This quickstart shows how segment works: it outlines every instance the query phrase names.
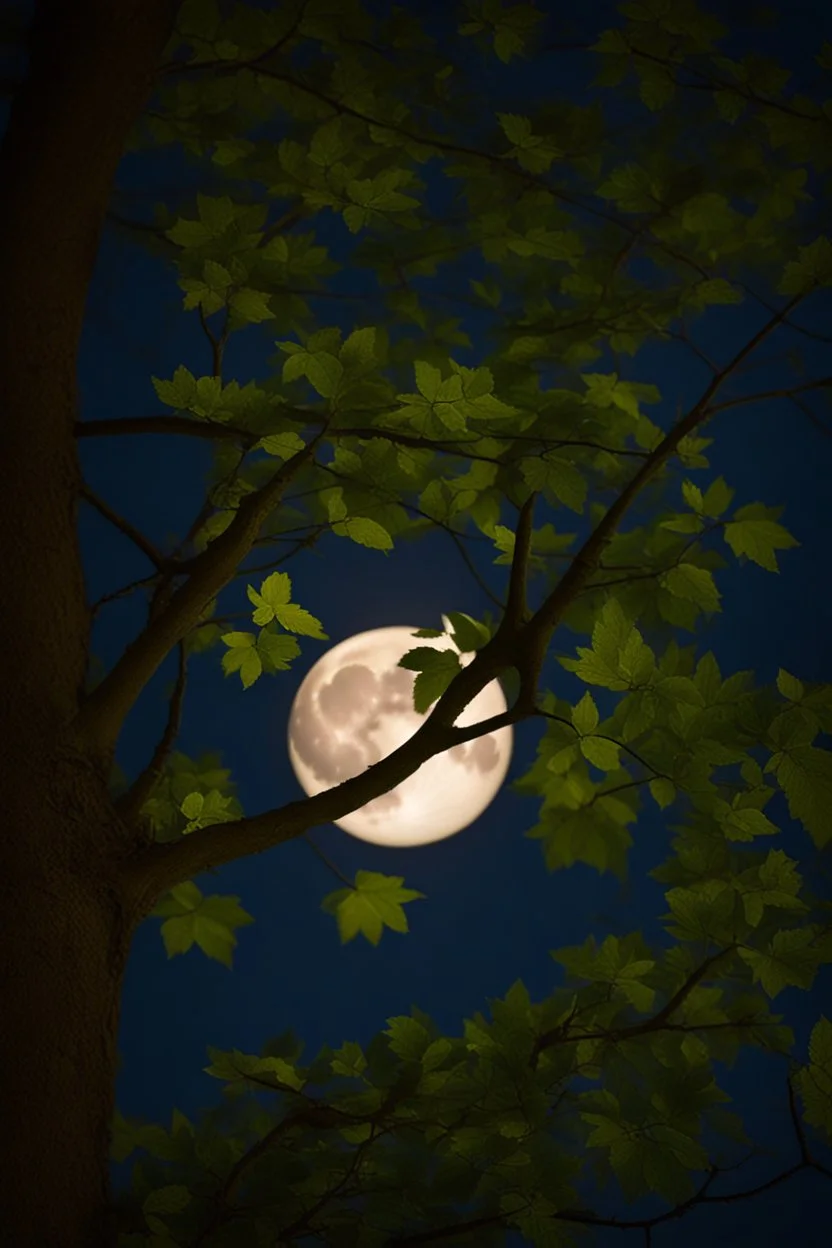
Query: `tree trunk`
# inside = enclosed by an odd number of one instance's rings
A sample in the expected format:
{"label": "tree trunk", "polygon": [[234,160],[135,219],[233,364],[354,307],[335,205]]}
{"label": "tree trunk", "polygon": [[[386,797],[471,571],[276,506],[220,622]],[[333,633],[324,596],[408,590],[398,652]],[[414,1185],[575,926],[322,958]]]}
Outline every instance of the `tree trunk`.
{"label": "tree trunk", "polygon": [[113,180],[128,134],[150,94],[178,5],[176,0],[38,0],[28,40],[29,61],[25,83],[16,91],[0,148],[0,260],[5,318],[0,340],[0,588],[0,792],[3,823],[0,838],[0,1242],[10,1248],[110,1248],[116,1237],[105,1224],[119,1001],[124,968],[136,917],[119,881],[119,864],[130,849],[127,830],[117,817],[107,792],[110,757],[94,757],[68,735],[82,697],[89,629],[76,517],[80,478],[73,432],[78,412],[76,362],[86,299]]}
{"label": "tree trunk", "polygon": [[116,1242],[104,1221],[108,1198],[109,1137],[113,1112],[120,992],[133,924],[120,894],[115,873],[117,836],[124,831],[113,818],[103,783],[67,752],[42,752],[36,766],[7,745],[0,766],[0,785],[5,796],[0,873],[2,936],[0,943],[0,1113],[4,1142],[0,1179],[0,1241],[18,1248],[109,1248]]}

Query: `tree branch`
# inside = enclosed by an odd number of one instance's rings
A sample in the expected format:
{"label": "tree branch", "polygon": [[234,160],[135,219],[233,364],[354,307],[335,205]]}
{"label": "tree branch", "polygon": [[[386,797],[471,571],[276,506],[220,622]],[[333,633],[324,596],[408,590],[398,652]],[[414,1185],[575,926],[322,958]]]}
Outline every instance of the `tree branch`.
{"label": "tree branch", "polygon": [[578,1032],[570,1033],[568,1025],[572,1019],[543,1033],[535,1040],[529,1060],[530,1067],[535,1068],[540,1054],[555,1045],[568,1041],[578,1041],[586,1039],[605,1039],[615,1042],[665,1028],[674,1012],[678,1009],[693,990],[719,961],[735,950],[733,945],[704,960],[689,976],[667,1003],[652,1017],[631,1026],[595,1033]]}
{"label": "tree branch", "polygon": [[82,483],[80,489],[80,496],[111,524],[131,540],[134,544],[157,569],[161,571],[167,565],[164,557],[142,533],[117,513],[86,484]]}
{"label": "tree branch", "polygon": [[166,725],[149,764],[136,779],[128,791],[115,802],[120,817],[129,825],[134,824],[143,805],[151,795],[163,771],[167,757],[179,731],[186,679],[187,660],[184,645],[181,640],[178,644],[178,669],[176,681],[169,705]]}
{"label": "tree branch", "polygon": [[[256,816],[199,829],[180,840],[142,847],[123,865],[124,881],[140,913],[148,913],[160,895],[177,883],[230,861],[267,850],[320,824],[336,820],[396,786],[437,753],[500,728],[513,725],[532,713],[513,708],[470,727],[451,727],[460,712],[478,692],[511,663],[513,633],[507,628],[501,637],[496,635],[453,680],[457,706],[450,702],[448,689],[419,730],[401,747],[360,774],[328,790]],[[520,573],[513,570],[524,558],[523,526],[532,521],[530,504],[519,528],[521,540],[516,543],[512,571],[516,581]],[[208,550],[212,551],[225,535],[221,535]]]}
{"label": "tree branch", "polygon": [[125,596],[139,588],[152,585],[157,579],[157,574],[153,573],[121,587],[100,597],[90,608],[90,621],[94,619],[102,606]]}
{"label": "tree branch", "polygon": [[241,560],[249,553],[263,523],[276,505],[286,486],[311,459],[324,430],[320,430],[308,444],[279,467],[269,482],[259,490],[243,498],[229,527],[189,564],[191,571],[186,582],[172,594],[169,602],[126,649],[115,666],[83,703],[70,728],[80,740],[105,757],[111,756],[123,721],[142,689],[174,645],[194,627],[208,604],[233,577]]}
{"label": "tree branch", "polygon": [[[566,572],[530,622],[524,626],[518,639],[524,669],[531,673],[540,670],[551,635],[567,609],[597,569],[604,552],[617,531],[625,515],[643,488],[653,479],[676,452],[682,440],[707,421],[712,413],[710,400],[741,361],[749,355],[781,322],[806,295],[807,291],[798,293],[737,351],[731,361],[711,379],[699,399],[685,416],[673,426],[624,488],[576,555]],[[521,697],[532,700],[534,696],[531,679],[527,680],[525,691],[521,669]]]}
{"label": "tree branch", "polygon": [[529,560],[531,548],[533,511],[537,495],[533,491],[520,509],[516,531],[507,602],[503,619],[499,627],[514,633],[527,619],[527,605],[526,594]]}
{"label": "tree branch", "polygon": [[710,406],[710,414],[736,406],[766,399],[782,397],[791,397],[795,394],[809,390],[832,387],[832,376],[827,376],[822,378],[787,388],[781,388],[728,400],[719,404]]}
{"label": "tree branch", "polygon": [[[737,352],[731,361],[713,378],[694,407],[669,432],[618,497],[576,555],[567,572],[531,620],[517,628],[501,627],[470,663],[457,674],[418,732],[396,750],[361,774],[319,794],[248,819],[202,828],[175,842],[148,846],[123,866],[125,883],[135,893],[138,909],[148,911],[160,894],[181,881],[230,861],[269,849],[319,824],[336,820],[400,784],[430,758],[464,740],[469,740],[534,715],[536,687],[549,639],[562,615],[592,575],[627,510],[644,487],[677,450],[680,442],[708,418],[708,402],[740,361],[750,354],[800,301],[806,292],[797,294]],[[222,559],[222,578],[209,571],[210,591],[194,592],[194,583],[201,587],[207,580],[196,572],[172,600],[169,608],[125,654],[113,673],[94,691],[79,718],[87,711],[100,740],[113,740],[121,718],[165,653],[165,638],[172,636],[167,649],[192,626],[207,603],[234,574],[231,551],[243,544],[237,535],[248,523],[243,513],[256,506],[262,492],[244,499],[233,524],[198,558]],[[467,728],[454,728],[455,720],[479,691],[510,666],[520,674],[520,689],[512,711]],[[308,460],[315,442],[285,464]],[[180,624],[165,626],[172,612],[174,621],[186,617],[187,625],[175,636]],[[522,556],[522,545],[515,544],[515,559]],[[256,530],[244,539],[249,549]]]}
{"label": "tree branch", "polygon": [[309,836],[307,832],[302,835],[314,852],[325,865],[339,880],[344,885],[352,889],[356,888],[354,882],[348,879],[320,848]]}
{"label": "tree branch", "polygon": [[137,417],[94,420],[76,422],[74,429],[76,437],[115,436],[146,434],[182,435],[211,440],[233,440],[253,444],[260,440],[261,435],[230,425],[173,416],[162,415],[157,417]]}

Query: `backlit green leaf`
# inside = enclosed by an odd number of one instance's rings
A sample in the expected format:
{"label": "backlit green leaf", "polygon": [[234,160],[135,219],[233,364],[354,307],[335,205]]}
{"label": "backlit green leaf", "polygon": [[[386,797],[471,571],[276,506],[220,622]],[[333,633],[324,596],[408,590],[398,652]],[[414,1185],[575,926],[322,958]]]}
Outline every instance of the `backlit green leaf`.
{"label": "backlit green leaf", "polygon": [[428,709],[445,691],[461,668],[458,655],[455,651],[446,649],[440,650],[425,646],[407,652],[399,661],[398,666],[419,673],[414,683],[414,709],[423,715]]}
{"label": "backlit green leaf", "polygon": [[328,895],[322,904],[322,908],[336,916],[341,942],[346,944],[361,932],[373,945],[378,945],[384,926],[403,934],[409,930],[403,907],[405,902],[425,897],[421,892],[403,887],[403,877],[387,876],[379,873],[360,870],[355,874],[355,888],[341,889]]}

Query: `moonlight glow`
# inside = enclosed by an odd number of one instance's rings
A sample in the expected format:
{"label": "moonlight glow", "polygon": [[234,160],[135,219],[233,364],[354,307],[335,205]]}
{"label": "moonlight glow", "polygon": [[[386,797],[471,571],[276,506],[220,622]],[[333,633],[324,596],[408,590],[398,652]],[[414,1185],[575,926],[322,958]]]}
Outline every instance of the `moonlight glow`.
{"label": "moonlight glow", "polygon": [[[301,684],[291,710],[288,733],[290,762],[305,793],[315,795],[359,774],[395,750],[415,733],[426,718],[413,709],[413,686],[416,673],[397,666],[398,660],[409,650],[424,645],[445,649],[455,648],[450,635],[426,639],[413,637],[416,627],[386,627],[358,634],[334,646],[315,664]],[[512,729],[505,727],[432,757],[397,787],[336,821],[339,827],[365,841],[388,846],[413,846],[446,838],[472,823],[490,803],[505,779],[511,753]],[[454,722],[463,728],[504,712],[508,704],[496,679],[484,687]],[[461,665],[467,665],[475,655],[460,655]]]}

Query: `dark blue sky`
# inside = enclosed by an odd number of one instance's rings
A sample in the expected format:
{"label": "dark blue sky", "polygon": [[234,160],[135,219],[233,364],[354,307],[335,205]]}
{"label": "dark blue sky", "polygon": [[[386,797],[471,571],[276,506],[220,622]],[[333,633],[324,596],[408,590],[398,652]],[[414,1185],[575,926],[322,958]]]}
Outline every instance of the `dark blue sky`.
{"label": "dark blue sky", "polygon": [[[203,892],[236,893],[257,922],[241,930],[232,972],[195,949],[168,961],[155,918],[138,931],[125,980],[118,1101],[121,1112],[168,1124],[173,1105],[190,1117],[220,1101],[220,1084],[203,1073],[207,1045],[253,1052],[290,1025],[305,1042],[307,1060],[325,1043],[367,1042],[390,1018],[418,1004],[449,1034],[459,1034],[464,1019],[521,978],[536,1001],[551,993],[562,975],[548,950],[641,927],[648,940],[666,941],[656,917],[665,910],[661,887],[646,874],[667,855],[670,835],[659,812],[648,807],[636,826],[627,887],[584,866],[548,875],[539,844],[522,836],[537,820],[537,802],[507,787],[532,762],[542,726],[534,721],[518,728],[507,785],[480,819],[456,836],[422,849],[387,850],[357,841],[330,824],[310,835],[348,877],[361,868],[398,874],[427,897],[408,906],[409,935],[386,932],[376,949],[361,938],[341,948],[334,920],[320,910],[320,900],[339,884],[303,838],[196,880]],[[247,815],[270,809],[301,795],[285,751],[288,710],[302,678],[325,648],[359,631],[394,624],[437,626],[441,612],[456,608],[480,617],[488,604],[445,534],[436,533],[398,548],[390,558],[332,536],[288,564],[294,598],[322,621],[330,643],[304,639],[293,669],[242,691],[238,678],[223,679],[218,650],[193,659],[178,748],[196,758],[205,750],[220,750]],[[780,555],[780,576],[733,562],[718,577],[724,608],[695,638],[702,651],[713,648],[724,674],[753,667],[760,681],[772,681],[780,665],[805,680],[828,679],[832,597],[824,550],[829,538],[827,494],[832,444],[792,407],[766,403],[735,408],[712,422],[711,470],[688,474],[705,485],[720,472],[736,490],[735,503],[785,504],[784,522],[802,545]],[[195,312],[183,313],[173,271],[108,228],[100,252],[80,359],[83,420],[162,413],[149,377],[168,378],[181,363],[198,376],[211,372],[210,353]],[[185,531],[202,500],[210,450],[200,439],[135,437],[82,440],[81,457],[89,485],[159,544]],[[655,1245],[695,1244],[706,1234],[713,1245],[780,1244],[790,1234],[804,1245],[820,1245],[820,1217],[831,1196],[822,1179],[805,1174],[752,1203],[711,1207],[655,1232]],[[753,1140],[776,1151],[784,1167],[793,1161],[782,1064],[754,1052],[717,1077],[734,1098]],[[83,508],[81,530],[90,601],[151,570],[142,556],[98,515]],[[698,397],[706,370],[681,348],[647,348],[626,365],[626,377],[659,385],[664,401],[650,413],[666,427],[678,407]],[[755,45],[814,78],[812,55],[829,32],[816,10],[792,5],[786,34],[735,34],[725,47],[730,56]],[[175,661],[171,658],[144,692],[123,733],[117,759],[130,777],[143,766],[163,726]],[[546,89],[581,89],[582,70],[567,58],[532,70],[522,62],[489,70],[489,84],[514,102],[514,111]],[[170,152],[125,158],[118,184],[131,192],[132,216],[140,217],[159,194],[193,177]],[[722,362],[767,318],[746,305],[713,310],[696,325],[696,342]],[[804,348],[809,377],[824,369],[823,347],[781,330],[739,386],[765,390],[790,378],[779,354],[792,345]],[[108,667],[144,621],[144,600],[139,595],[103,609],[93,648]],[[275,333],[267,326],[231,338],[223,380],[268,377]],[[828,968],[810,994],[789,988],[775,1002],[795,1028],[801,1052],[832,984]],[[376,309],[360,301],[321,299],[311,302],[322,326],[376,324]],[[353,240],[329,213],[313,225],[336,259],[347,261]],[[790,824],[778,798],[768,812],[783,823],[782,847],[795,858],[813,853],[808,836]],[[503,590],[506,569],[493,567],[490,543],[472,540],[469,553],[495,593]],[[782,1167],[775,1158],[755,1160],[718,1191],[751,1186]],[[544,682],[576,701],[582,687],[552,660]],[[454,352],[461,363],[479,362],[489,349],[478,323],[467,322],[475,347]],[[818,326],[832,305],[826,292],[808,302],[801,323]],[[368,275],[340,274],[333,288],[354,295],[369,288]],[[247,610],[243,580],[219,599],[225,611]],[[572,654],[575,637],[561,631],[554,640],[555,653]],[[620,1197],[607,1194],[596,1207],[628,1213]],[[607,1230],[598,1243],[641,1242]],[[597,4],[581,29],[602,28]],[[454,284],[477,274],[473,267],[454,272]]]}

